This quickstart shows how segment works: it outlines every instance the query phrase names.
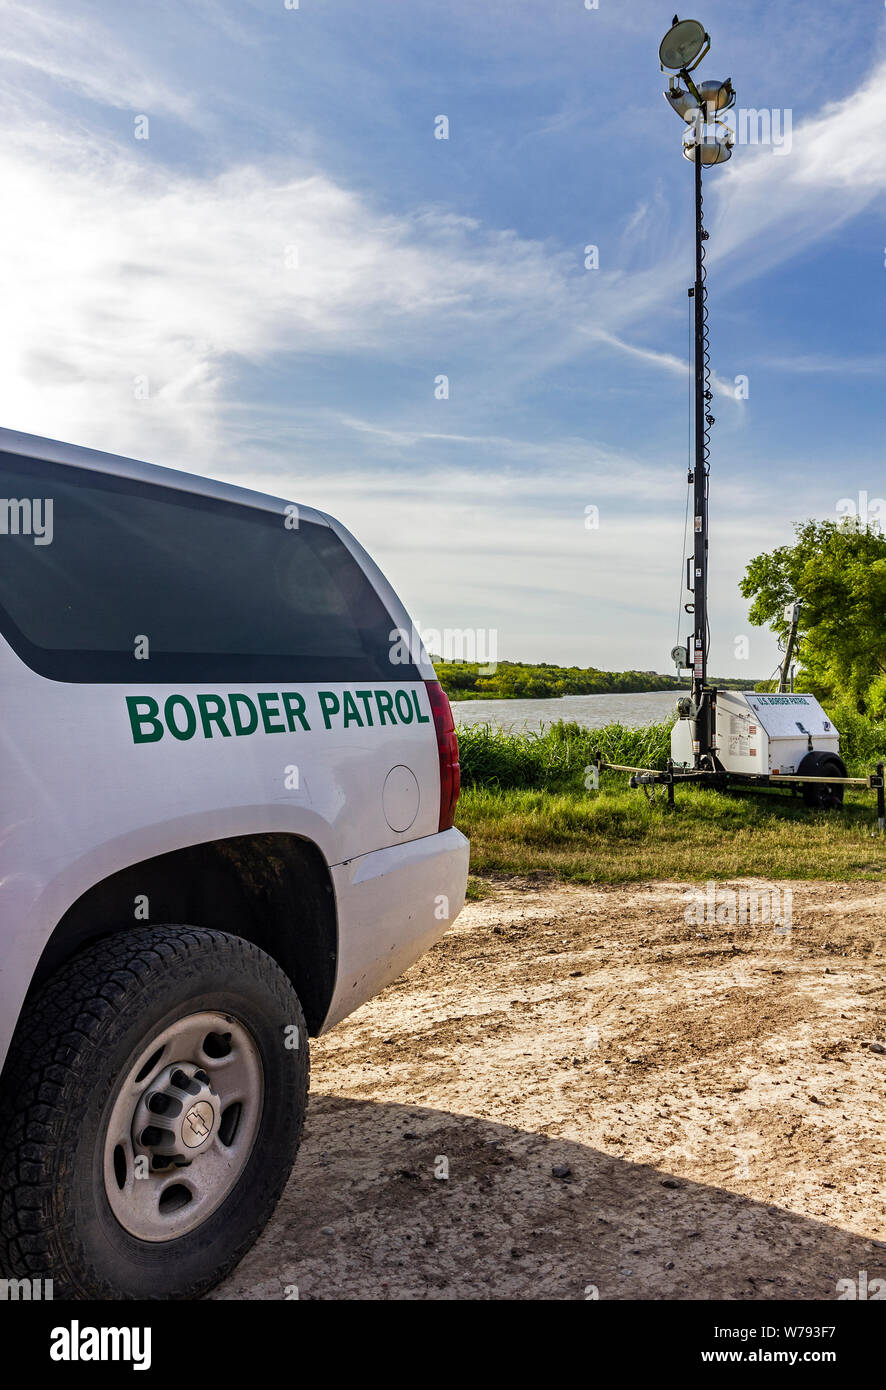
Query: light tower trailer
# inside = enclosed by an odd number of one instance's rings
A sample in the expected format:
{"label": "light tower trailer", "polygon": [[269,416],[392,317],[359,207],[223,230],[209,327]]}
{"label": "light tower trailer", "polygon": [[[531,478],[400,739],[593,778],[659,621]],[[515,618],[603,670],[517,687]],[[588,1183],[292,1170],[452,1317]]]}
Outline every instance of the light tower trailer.
{"label": "light tower trailer", "polygon": [[[840,753],[840,734],[814,695],[797,693],[766,693],[709,688],[706,692],[710,723],[714,735],[709,744],[709,770],[721,785],[762,782],[801,791],[808,805],[824,809],[842,804],[845,781],[856,780],[867,786],[867,779],[850,779]],[[679,701],[678,718],[671,735],[671,767],[684,770],[697,768],[700,742],[692,701]]]}
{"label": "light tower trailer", "polygon": [[696,708],[691,700],[678,700],[678,718],[671,735],[671,755],[664,770],[609,763],[598,749],[593,757],[598,774],[606,770],[630,773],[629,786],[642,789],[653,800],[659,787],[666,792],[668,810],[675,808],[674,786],[685,781],[723,791],[741,788],[784,791],[802,796],[808,809],[828,810],[841,808],[845,787],[852,786],[877,792],[877,823],[880,834],[886,830],[886,771],[881,761],[874,772],[861,777],[849,777],[839,751],[839,734],[814,696],[802,694],[781,695],[707,688],[707,710],[716,731],[716,742],[699,767],[697,750]]}

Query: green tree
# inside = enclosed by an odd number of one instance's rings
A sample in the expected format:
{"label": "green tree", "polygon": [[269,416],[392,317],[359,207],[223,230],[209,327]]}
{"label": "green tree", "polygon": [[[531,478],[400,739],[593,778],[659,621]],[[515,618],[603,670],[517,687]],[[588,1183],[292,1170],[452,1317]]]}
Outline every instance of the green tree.
{"label": "green tree", "polygon": [[749,612],[750,621],[757,626],[768,624],[784,642],[788,626],[783,610],[794,599],[801,600],[799,639],[800,677],[806,687],[823,698],[851,698],[860,712],[882,717],[886,712],[886,538],[875,529],[852,523],[810,520],[795,527],[795,543],[758,556],[750,562],[740,586],[743,596],[752,600]]}

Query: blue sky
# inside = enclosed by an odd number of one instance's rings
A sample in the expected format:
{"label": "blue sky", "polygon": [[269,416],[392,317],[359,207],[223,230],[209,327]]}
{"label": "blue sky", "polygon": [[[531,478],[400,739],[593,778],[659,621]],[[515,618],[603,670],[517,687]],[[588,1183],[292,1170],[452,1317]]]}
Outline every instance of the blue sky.
{"label": "blue sky", "polygon": [[[500,657],[665,670],[678,629],[689,402],[687,288],[693,278],[691,165],[680,157],[681,125],[662,100],[656,48],[674,10],[636,0],[450,0],[303,0],[292,10],[281,0],[21,3],[0,2],[0,102],[4,204],[0,243],[4,323],[0,377],[3,424],[259,487],[338,514],[377,558],[422,628],[496,629]],[[750,627],[736,586],[751,555],[789,540],[793,521],[834,514],[839,498],[886,497],[883,410],[886,231],[886,8],[872,4],[729,4],[708,0],[697,12],[714,39],[699,76],[734,79],[740,108],[791,110],[791,147],[738,145],[731,161],[705,179],[716,423],[711,476],[713,672],[766,675],[778,657],[771,638]],[[584,269],[585,245],[599,247],[599,270]],[[438,115],[449,118],[449,140],[433,138]],[[449,400],[434,398],[438,375],[449,377]],[[748,377],[748,399],[734,398],[736,376]],[[586,507],[599,508],[599,528],[585,527]]]}

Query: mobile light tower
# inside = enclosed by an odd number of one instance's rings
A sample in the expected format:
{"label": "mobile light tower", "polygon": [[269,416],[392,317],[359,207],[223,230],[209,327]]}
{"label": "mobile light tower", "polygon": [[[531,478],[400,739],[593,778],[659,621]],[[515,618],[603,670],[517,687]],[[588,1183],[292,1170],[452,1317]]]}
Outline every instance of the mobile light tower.
{"label": "mobile light tower", "polygon": [[802,796],[809,808],[832,809],[841,805],[847,784],[876,790],[878,829],[886,831],[886,767],[864,777],[849,777],[840,752],[840,735],[814,695],[794,692],[791,665],[798,635],[800,605],[796,601],[785,616],[790,628],[777,692],[741,691],[708,685],[707,669],[710,634],[708,615],[708,491],[710,430],[712,426],[707,320],[702,185],[702,168],[729,160],[735,139],[723,115],[736,101],[731,81],[695,83],[691,74],[710,50],[710,38],[699,21],[675,18],[660,46],[661,68],[671,74],[666,100],[685,124],[682,155],[694,164],[695,212],[695,283],[688,293],[694,300],[694,461],[687,478],[694,498],[694,550],[687,560],[687,584],[692,600],[683,606],[693,617],[692,643],[671,650],[678,669],[692,670],[692,695],[677,701],[677,719],[671,731],[671,754],[665,770],[606,762],[599,749],[595,754],[596,768],[631,773],[630,786],[641,787],[652,800],[658,787],[666,787],[668,808],[674,807],[675,784],[691,782],[724,791],[735,788],[778,789]]}
{"label": "mobile light tower", "polygon": [[730,158],[734,141],[731,129],[721,120],[721,113],[734,106],[736,95],[730,79],[696,84],[691,75],[709,51],[712,41],[701,23],[676,17],[661,43],[659,53],[662,71],[670,72],[670,86],[663,96],[688,127],[682,142],[682,155],[694,164],[695,213],[695,283],[689,294],[694,300],[694,465],[687,478],[693,488],[694,552],[687,560],[687,587],[693,598],[684,608],[694,616],[691,660],[688,646],[674,648],[671,655],[679,668],[692,669],[692,701],[696,735],[692,745],[696,767],[713,767],[712,752],[715,736],[711,694],[706,686],[709,641],[708,600],[708,486],[710,429],[714,422],[711,406],[704,243],[709,239],[703,223],[702,167],[723,163]]}

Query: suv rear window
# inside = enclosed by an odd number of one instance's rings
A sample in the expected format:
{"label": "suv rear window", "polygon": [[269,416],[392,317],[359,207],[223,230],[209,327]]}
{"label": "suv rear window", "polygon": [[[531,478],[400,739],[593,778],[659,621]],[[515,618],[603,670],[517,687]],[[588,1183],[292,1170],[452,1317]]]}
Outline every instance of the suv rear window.
{"label": "suv rear window", "polygon": [[[393,620],[357,562],[329,527],[299,518],[292,510],[275,512],[83,469],[0,452],[0,630],[20,657],[38,673],[63,682],[101,682],[308,681],[390,680]],[[398,679],[417,679],[414,666],[397,666]]]}

